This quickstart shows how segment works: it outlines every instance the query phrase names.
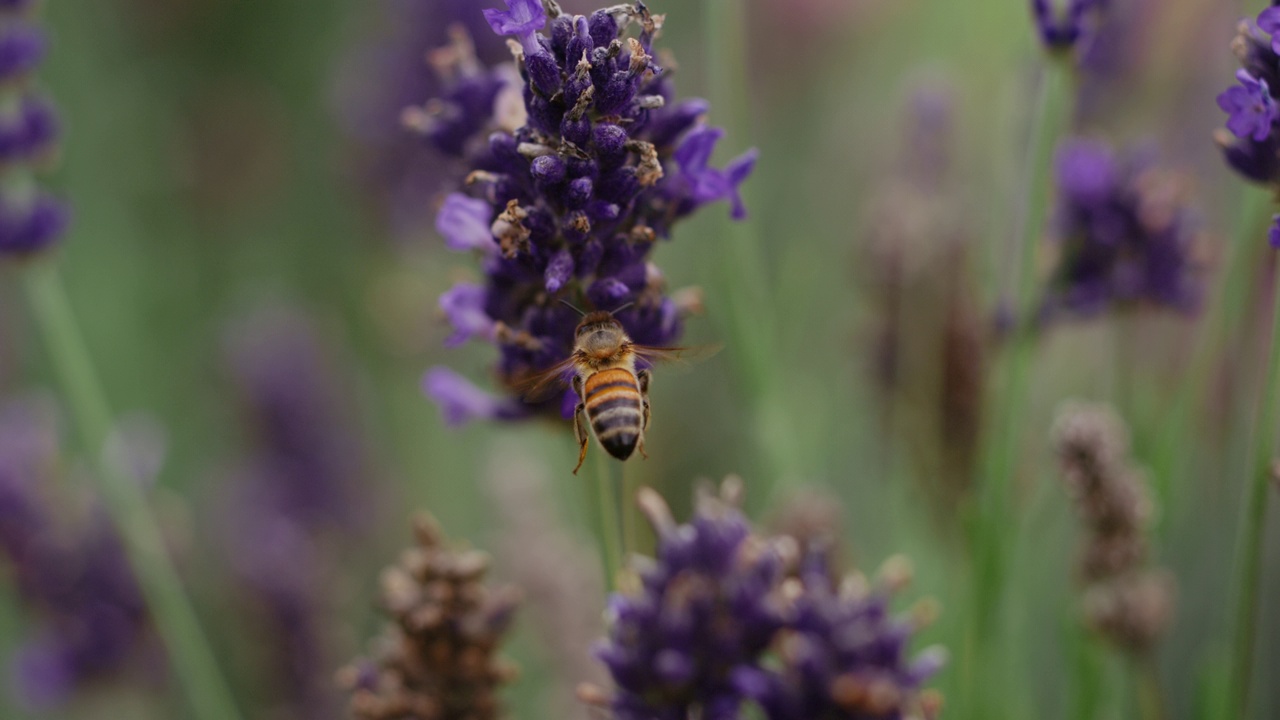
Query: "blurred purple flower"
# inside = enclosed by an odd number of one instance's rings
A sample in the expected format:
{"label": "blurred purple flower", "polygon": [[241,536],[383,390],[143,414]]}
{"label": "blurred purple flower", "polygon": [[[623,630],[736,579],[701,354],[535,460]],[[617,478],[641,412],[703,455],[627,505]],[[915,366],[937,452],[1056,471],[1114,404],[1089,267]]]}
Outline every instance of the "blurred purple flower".
{"label": "blurred purple flower", "polygon": [[1090,11],[1102,9],[1105,5],[1105,0],[1065,0],[1065,9],[1059,13],[1055,8],[1054,0],[1031,0],[1032,14],[1042,41],[1050,50],[1059,51],[1073,49],[1086,32],[1086,23]]}
{"label": "blurred purple flower", "polygon": [[309,319],[297,311],[276,308],[262,311],[234,327],[229,334],[227,360],[236,383],[254,448],[226,482],[221,529],[228,561],[243,589],[255,600],[270,638],[272,676],[281,679],[281,700],[299,717],[333,717],[336,708],[328,676],[332,659],[326,655],[326,536],[358,533],[367,519],[368,459],[332,359]]}
{"label": "blurred purple flower", "polygon": [[[496,63],[510,56],[500,39],[491,34],[474,0],[380,0],[372,4],[374,12],[381,14],[377,29],[352,51],[340,74],[335,93],[335,109],[357,149],[359,190],[371,193],[398,239],[412,238],[429,230],[433,215],[433,200],[454,186],[453,178],[462,171],[455,139],[464,139],[479,131],[492,115],[494,99],[501,84],[488,72],[477,75],[447,71],[450,65],[437,55],[428,56],[428,51],[448,43],[452,28],[460,28],[480,42],[474,51],[483,63]],[[422,105],[433,97],[448,103],[439,117],[445,120],[428,143],[402,130],[403,109]]]}
{"label": "blurred purple flower", "polygon": [[1255,79],[1242,69],[1238,71],[1236,77],[1240,84],[1232,87],[1217,96],[1217,102],[1220,108],[1229,114],[1227,128],[1239,138],[1251,138],[1255,141],[1262,141],[1271,135],[1275,121],[1280,118],[1280,110],[1271,96],[1266,81]]}
{"label": "blurred purple flower", "polygon": [[447,348],[457,346],[474,337],[491,338],[494,331],[494,322],[482,311],[486,293],[483,286],[467,283],[459,283],[440,297],[439,304],[455,331],[446,341]]}
{"label": "blurred purple flower", "polygon": [[[673,345],[682,330],[681,316],[694,309],[667,297],[663,275],[648,259],[658,239],[669,237],[675,223],[711,202],[728,201],[735,219],[746,215],[739,189],[754,167],[756,155],[751,151],[721,169],[709,164],[721,131],[699,123],[709,107],[704,101],[675,102],[673,85],[653,59],[653,43],[664,21],[640,3],[599,10],[587,17],[552,13],[534,0],[511,0],[505,9],[487,13],[496,33],[519,36],[522,109],[506,107],[503,93],[474,93],[485,102],[466,107],[446,96],[407,111],[408,124],[436,144],[442,127],[471,127],[467,134],[448,132],[448,149],[467,159],[467,171],[457,172],[459,185],[465,176],[471,205],[455,193],[442,209],[437,223],[450,248],[497,245],[499,252],[483,257],[486,295],[481,309],[496,330],[489,336],[501,350],[496,375],[513,394],[531,378],[564,360],[571,351],[578,314],[560,301],[566,300],[587,310],[623,308],[617,317],[637,344]],[[434,372],[427,383],[432,396],[447,402],[446,415],[454,423],[477,417],[523,417],[534,409],[557,414],[573,397],[570,391],[519,412],[468,385]],[[492,76],[479,70],[464,38],[455,38],[453,46],[436,55],[460,85]],[[454,123],[460,117],[473,117],[476,122]]]}
{"label": "blurred purple flower", "polygon": [[459,427],[476,420],[511,419],[522,417],[522,411],[516,404],[486,392],[452,370],[442,367],[429,369],[423,379],[423,392],[439,406],[445,423],[452,427]]}
{"label": "blurred purple flower", "polygon": [[486,252],[496,251],[498,247],[490,230],[490,226],[493,220],[491,206],[486,201],[471,198],[460,193],[451,193],[445,199],[436,219],[436,229],[445,240],[447,247],[456,251],[479,250]]}
{"label": "blurred purple flower", "polygon": [[[45,56],[46,40],[42,30],[24,18],[34,3],[10,1],[0,4],[0,83],[13,84],[17,101],[0,108],[0,163],[8,165],[27,164],[33,171],[58,139],[59,123],[51,104],[33,94],[26,83],[20,82],[36,68]],[[51,246],[64,234],[69,223],[69,211],[63,203],[40,191],[0,190],[0,256],[22,257],[42,251]]]}
{"label": "blurred purple flower", "polygon": [[[43,31],[38,27],[20,22],[11,22],[0,29],[0,83],[9,82],[26,75],[33,71],[44,58],[47,46],[46,38]],[[0,12],[9,12],[6,8]]]}
{"label": "blurred purple flower", "polygon": [[1117,304],[1144,302],[1185,312],[1194,311],[1198,306],[1203,277],[1197,259],[1198,229],[1196,219],[1188,208],[1186,186],[1179,177],[1156,169],[1149,153],[1133,152],[1120,156],[1102,142],[1070,138],[1059,147],[1057,158],[1058,197],[1055,236],[1062,254],[1042,307],[1042,320],[1062,311],[1079,316],[1095,315]]}
{"label": "blurred purple flower", "polygon": [[23,642],[12,659],[11,680],[21,702],[29,708],[47,708],[64,703],[79,686],[119,670],[143,647],[148,625],[145,607],[115,532],[97,511],[73,528],[56,521],[66,515],[66,503],[47,495],[57,453],[57,429],[52,406],[38,399],[20,399],[0,406],[0,551],[13,576],[20,599],[33,615],[32,635]]}

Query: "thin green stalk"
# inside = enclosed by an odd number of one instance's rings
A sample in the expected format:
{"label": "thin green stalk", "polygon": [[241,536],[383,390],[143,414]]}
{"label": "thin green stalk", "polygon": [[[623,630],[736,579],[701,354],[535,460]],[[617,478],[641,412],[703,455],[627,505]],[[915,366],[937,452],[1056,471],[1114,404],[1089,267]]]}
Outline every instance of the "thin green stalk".
{"label": "thin green stalk", "polygon": [[[770,298],[771,281],[766,270],[759,233],[753,222],[722,222],[717,233],[721,246],[718,306],[727,314],[727,338],[732,357],[753,406],[755,433],[770,476],[778,483],[796,479],[803,459],[793,425],[784,419],[787,395],[775,370],[779,363],[775,348],[779,340],[776,308]],[[709,94],[718,117],[728,129],[737,144],[749,136],[748,120],[750,113],[747,92],[748,53],[745,3],[740,0],[706,0],[705,9],[706,44],[709,50]],[[743,190],[752,208],[750,182]]]}
{"label": "thin green stalk", "polygon": [[1164,720],[1168,717],[1158,671],[1154,658],[1148,653],[1131,660],[1130,669],[1138,707],[1138,717],[1142,720]]}
{"label": "thin green stalk", "polygon": [[[979,547],[980,559],[977,578],[979,629],[982,634],[988,629],[995,603],[1002,586],[1003,557],[1008,545],[1002,541],[1011,524],[1008,519],[1021,435],[1019,430],[1030,382],[1036,335],[1021,325],[1011,338],[1005,365],[1004,385],[994,415],[994,432],[989,434],[980,487]],[[1071,68],[1065,59],[1056,59],[1046,66],[1034,115],[1024,183],[1026,197],[1016,236],[1013,310],[1017,318],[1027,318],[1034,301],[1037,250],[1046,219],[1051,188],[1052,158],[1061,130],[1068,122]]]}
{"label": "thin green stalk", "polygon": [[112,414],[55,266],[49,261],[37,261],[25,270],[25,287],[31,311],[45,338],[50,356],[62,383],[66,401],[85,450],[98,473],[102,499],[123,541],[132,567],[157,628],[166,645],[175,671],[187,694],[191,716],[203,720],[235,720],[240,716],[193,608],[166,551],[163,535],[152,513],[141,484],[125,475],[104,457],[104,445],[113,426]]}
{"label": "thin green stalk", "polygon": [[1270,218],[1269,195],[1260,189],[1247,187],[1240,197],[1241,205],[1233,235],[1234,240],[1227,249],[1227,268],[1221,291],[1212,295],[1200,326],[1192,358],[1184,375],[1188,381],[1182,383],[1170,409],[1161,444],[1153,460],[1153,478],[1162,506],[1171,508],[1175,500],[1176,476],[1192,467],[1189,456],[1197,445],[1188,439],[1195,425],[1192,421],[1215,376],[1213,365],[1228,340],[1236,336],[1248,305],[1248,299],[1252,285],[1249,281],[1250,274],[1256,268],[1266,223]]}
{"label": "thin green stalk", "polygon": [[[1234,622],[1235,640],[1230,699],[1232,705],[1228,717],[1243,718],[1247,712],[1257,629],[1256,625],[1263,536],[1271,474],[1271,464],[1275,456],[1276,440],[1280,433],[1280,319],[1280,288],[1273,288],[1272,331],[1264,388],[1258,413],[1258,421],[1252,442],[1253,448],[1246,488],[1243,520],[1237,552],[1237,601]],[[1273,273],[1280,268],[1279,255],[1272,253]]]}
{"label": "thin green stalk", "polygon": [[605,577],[606,587],[612,591],[618,588],[619,572],[622,568],[623,552],[620,506],[618,500],[618,494],[622,479],[622,464],[610,458],[603,448],[596,447],[596,471],[593,478],[589,478],[590,490],[596,500],[598,520],[597,537]]}

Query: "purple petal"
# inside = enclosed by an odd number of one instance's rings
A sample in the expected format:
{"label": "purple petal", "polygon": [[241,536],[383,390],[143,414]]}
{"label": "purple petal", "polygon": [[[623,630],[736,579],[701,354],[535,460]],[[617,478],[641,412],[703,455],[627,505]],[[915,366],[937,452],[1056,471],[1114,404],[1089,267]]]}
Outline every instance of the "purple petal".
{"label": "purple petal", "polygon": [[436,229],[444,237],[447,247],[457,251],[480,250],[488,252],[497,250],[497,244],[491,233],[492,209],[486,201],[469,197],[460,193],[451,193],[445,200],[437,216]]}
{"label": "purple petal", "polygon": [[1280,249],[1280,215],[1275,215],[1273,218],[1273,224],[1269,232],[1269,243],[1273,248]]}
{"label": "purple petal", "polygon": [[431,368],[424,376],[422,386],[425,394],[439,406],[445,423],[451,427],[460,427],[477,419],[502,419],[516,417],[519,413],[510,403],[486,392],[452,370],[442,367]]}
{"label": "purple petal", "polygon": [[483,286],[467,283],[459,283],[442,295],[439,300],[439,306],[456,332],[445,341],[446,347],[455,347],[474,337],[492,338],[494,329],[494,322],[483,310],[487,292]]}

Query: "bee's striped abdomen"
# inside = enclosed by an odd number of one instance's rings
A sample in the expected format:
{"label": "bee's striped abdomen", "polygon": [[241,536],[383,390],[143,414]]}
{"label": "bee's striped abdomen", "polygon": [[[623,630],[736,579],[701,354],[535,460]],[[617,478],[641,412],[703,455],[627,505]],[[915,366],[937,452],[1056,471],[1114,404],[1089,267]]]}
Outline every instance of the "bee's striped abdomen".
{"label": "bee's striped abdomen", "polygon": [[621,460],[627,460],[634,451],[641,434],[643,421],[642,398],[637,380],[633,373],[625,369],[616,368],[595,373],[586,380],[583,390],[586,415],[596,436],[607,452]]}

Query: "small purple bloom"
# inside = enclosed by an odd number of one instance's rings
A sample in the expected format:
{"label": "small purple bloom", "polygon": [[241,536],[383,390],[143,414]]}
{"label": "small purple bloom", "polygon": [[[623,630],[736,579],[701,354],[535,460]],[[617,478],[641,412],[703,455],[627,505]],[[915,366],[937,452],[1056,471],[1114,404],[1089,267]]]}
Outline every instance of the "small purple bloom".
{"label": "small purple bloom", "polygon": [[514,36],[520,41],[527,55],[531,55],[538,50],[535,35],[546,24],[547,16],[540,0],[505,0],[508,10],[490,9],[483,10],[483,15],[495,33],[501,36]]}
{"label": "small purple bloom", "polygon": [[70,213],[66,205],[51,196],[40,194],[29,201],[22,203],[0,196],[0,255],[29,255],[48,248],[63,235],[69,223]]}
{"label": "small purple bloom", "polygon": [[691,202],[695,207],[723,200],[730,200],[732,208],[732,218],[739,220],[745,218],[746,211],[739,193],[739,187],[753,171],[758,155],[757,150],[751,150],[733,161],[723,170],[710,167],[710,159],[718,142],[724,135],[724,130],[702,126],[690,132],[676,150],[674,157],[679,169],[679,174],[676,179],[679,190],[687,202]]}
{"label": "small purple bloom", "polygon": [[423,379],[423,392],[440,407],[445,423],[451,427],[460,427],[478,419],[508,419],[520,416],[519,410],[508,401],[487,393],[448,368],[438,367],[428,370]]}
{"label": "small purple bloom", "polygon": [[445,342],[446,347],[455,347],[474,337],[492,339],[495,324],[485,313],[483,309],[486,298],[486,292],[483,286],[467,283],[459,283],[440,297],[439,306],[455,331]]}
{"label": "small purple bloom", "polygon": [[1255,79],[1244,70],[1239,70],[1236,76],[1240,85],[1231,87],[1217,97],[1218,106],[1230,116],[1227,123],[1227,128],[1239,138],[1251,138],[1255,141],[1261,142],[1271,135],[1274,122],[1280,117],[1280,113],[1265,80]]}
{"label": "small purple bloom", "polygon": [[458,251],[479,250],[489,252],[498,250],[490,228],[492,221],[492,213],[490,205],[485,200],[474,199],[460,193],[451,193],[446,198],[437,216],[436,229],[445,239],[446,244],[450,249]]}
{"label": "small purple bloom", "polygon": [[1263,31],[1272,36],[1272,48],[1274,52],[1280,53],[1280,7],[1273,6],[1265,9],[1258,15],[1256,24]]}
{"label": "small purple bloom", "polygon": [[30,73],[43,60],[47,45],[44,33],[40,28],[21,23],[16,23],[0,28],[0,82],[7,82]]}
{"label": "small purple bloom", "polygon": [[0,163],[9,163],[32,160],[47,152],[56,141],[60,129],[58,119],[51,105],[45,100],[35,97],[25,97],[18,108],[9,117],[0,117]]}
{"label": "small purple bloom", "polygon": [[1273,216],[1273,224],[1269,231],[1269,244],[1274,248],[1280,249],[1280,214]]}

